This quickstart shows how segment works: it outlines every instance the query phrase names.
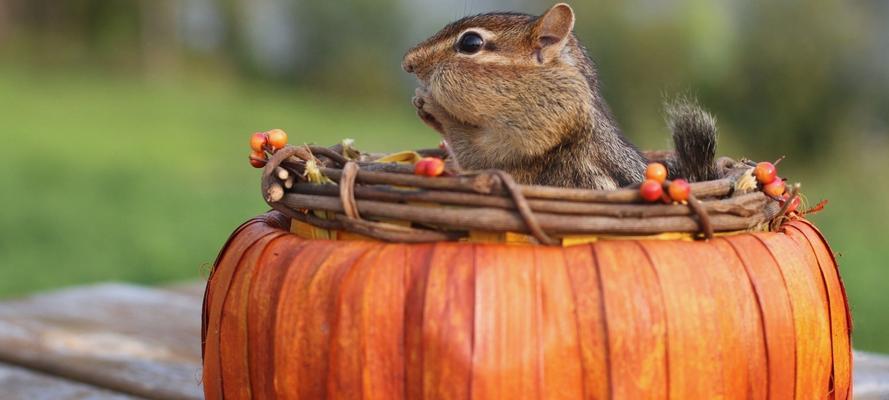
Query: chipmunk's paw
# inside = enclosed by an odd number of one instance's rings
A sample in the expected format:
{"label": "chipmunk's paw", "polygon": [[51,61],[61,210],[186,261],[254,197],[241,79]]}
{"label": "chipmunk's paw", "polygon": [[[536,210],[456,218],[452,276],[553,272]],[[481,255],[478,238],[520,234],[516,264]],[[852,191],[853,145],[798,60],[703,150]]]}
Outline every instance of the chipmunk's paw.
{"label": "chipmunk's paw", "polygon": [[444,134],[444,130],[442,124],[435,119],[435,117],[421,109],[417,109],[417,114],[423,122],[440,133],[440,134]]}
{"label": "chipmunk's paw", "polygon": [[[411,101],[413,106],[418,110],[422,109],[425,104],[425,101],[422,95],[418,94],[417,95],[416,92]],[[416,90],[419,91],[419,89]]]}
{"label": "chipmunk's paw", "polygon": [[412,99],[412,105],[417,109],[417,114],[423,122],[440,133],[444,135],[444,130],[441,122],[436,118],[435,114],[437,114],[437,107],[429,99],[428,93],[423,88],[416,88],[415,95]]}

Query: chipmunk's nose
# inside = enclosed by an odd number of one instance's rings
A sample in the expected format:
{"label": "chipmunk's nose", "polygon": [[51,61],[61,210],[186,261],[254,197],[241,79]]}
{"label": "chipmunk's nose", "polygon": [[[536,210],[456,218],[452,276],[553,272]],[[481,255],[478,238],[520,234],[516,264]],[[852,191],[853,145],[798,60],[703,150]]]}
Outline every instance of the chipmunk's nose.
{"label": "chipmunk's nose", "polygon": [[417,59],[415,51],[409,51],[404,57],[402,62],[402,66],[403,70],[409,73],[414,73],[416,67],[416,63]]}
{"label": "chipmunk's nose", "polygon": [[428,52],[421,47],[415,47],[407,52],[404,57],[402,63],[402,67],[406,72],[419,75],[422,71],[425,65],[425,61],[428,57]]}
{"label": "chipmunk's nose", "polygon": [[414,72],[414,64],[405,62],[403,62],[402,65],[402,67],[405,72],[412,73]]}

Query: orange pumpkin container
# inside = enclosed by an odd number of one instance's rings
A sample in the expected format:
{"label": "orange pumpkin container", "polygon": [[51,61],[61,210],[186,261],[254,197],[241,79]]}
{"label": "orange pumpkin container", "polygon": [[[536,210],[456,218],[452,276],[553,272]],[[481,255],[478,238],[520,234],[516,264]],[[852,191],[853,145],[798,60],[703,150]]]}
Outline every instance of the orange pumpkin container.
{"label": "orange pumpkin container", "polygon": [[289,232],[290,218],[273,211],[239,227],[221,252],[207,286],[204,316],[204,386],[207,399],[434,399],[663,399],[781,399],[850,398],[851,385],[850,317],[844,290],[831,252],[818,230],[803,219],[786,223],[776,232],[740,233],[703,241],[667,240],[606,240],[566,247],[451,242],[407,244],[359,241],[307,240]]}
{"label": "orange pumpkin container", "polygon": [[770,194],[755,176],[755,163],[721,159],[718,180],[691,183],[644,204],[642,187],[601,191],[520,185],[502,170],[416,175],[414,162],[441,151],[404,152],[379,157],[355,151],[347,142],[331,148],[308,146],[273,148],[262,173],[262,194],[274,211],[242,224],[223,248],[207,285],[204,313],[204,386],[207,399],[713,399],[848,399],[851,392],[850,314],[835,260],[822,235],[796,208],[799,185]]}

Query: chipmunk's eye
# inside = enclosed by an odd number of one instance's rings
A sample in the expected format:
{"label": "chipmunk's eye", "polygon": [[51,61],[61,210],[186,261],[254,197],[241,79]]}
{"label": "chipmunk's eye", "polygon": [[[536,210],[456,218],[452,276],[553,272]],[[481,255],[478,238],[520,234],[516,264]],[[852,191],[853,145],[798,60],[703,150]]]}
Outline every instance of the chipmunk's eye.
{"label": "chipmunk's eye", "polygon": [[467,54],[474,54],[480,51],[484,45],[484,40],[479,34],[475,32],[469,31],[462,35],[457,44],[457,50],[462,53]]}

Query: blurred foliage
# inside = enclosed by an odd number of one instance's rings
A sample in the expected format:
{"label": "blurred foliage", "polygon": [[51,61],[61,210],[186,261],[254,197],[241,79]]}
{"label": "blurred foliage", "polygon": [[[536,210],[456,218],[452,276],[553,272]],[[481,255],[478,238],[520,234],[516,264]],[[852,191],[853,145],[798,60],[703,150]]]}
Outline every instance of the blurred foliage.
{"label": "blurred foliage", "polygon": [[[885,135],[889,128],[889,61],[887,57],[889,3],[877,0],[850,2],[843,0],[797,0],[734,2],[727,0],[620,1],[602,0],[574,4],[578,15],[577,32],[600,67],[606,95],[629,134],[648,146],[663,147],[662,97],[690,91],[719,116],[726,136],[752,154],[773,156],[780,152],[808,162],[830,149],[832,139],[851,131]],[[285,88],[372,99],[403,99],[409,95],[409,80],[398,66],[404,50],[441,27],[442,16],[493,9],[518,7],[537,14],[551,4],[543,1],[441,1],[357,0],[342,1],[234,0],[149,0],[122,2],[111,0],[0,0],[0,58],[38,65],[84,65],[164,77],[187,77],[210,70],[232,78],[268,80]]]}
{"label": "blurred foliage", "polygon": [[[216,251],[236,224],[266,209],[258,194],[257,174],[246,163],[248,132],[275,127],[287,129],[292,140],[328,144],[353,136],[361,149],[384,151],[435,145],[437,136],[417,121],[409,104],[413,82],[399,67],[402,53],[449,21],[470,13],[506,8],[538,14],[552,4],[537,0],[346,0],[342,1],[242,0],[0,0],[0,161],[0,297],[108,278],[153,283],[198,276],[213,260]],[[884,312],[889,282],[883,278],[889,247],[884,230],[889,224],[889,190],[877,177],[889,167],[889,24],[889,3],[881,0],[757,0],[746,2],[723,0],[598,0],[573,3],[577,13],[576,31],[600,67],[604,93],[629,137],[643,148],[669,147],[661,110],[664,97],[689,92],[719,117],[721,154],[771,160],[786,155],[780,171],[792,181],[801,181],[812,203],[828,197],[827,211],[813,217],[837,251],[855,316],[855,347],[889,352],[889,313]]]}

